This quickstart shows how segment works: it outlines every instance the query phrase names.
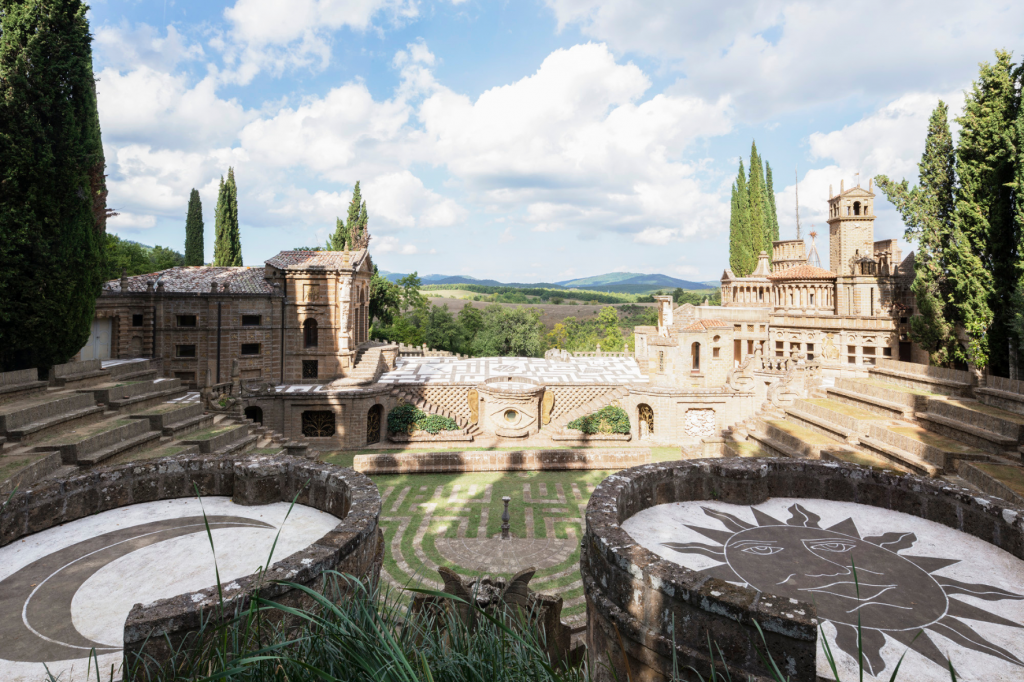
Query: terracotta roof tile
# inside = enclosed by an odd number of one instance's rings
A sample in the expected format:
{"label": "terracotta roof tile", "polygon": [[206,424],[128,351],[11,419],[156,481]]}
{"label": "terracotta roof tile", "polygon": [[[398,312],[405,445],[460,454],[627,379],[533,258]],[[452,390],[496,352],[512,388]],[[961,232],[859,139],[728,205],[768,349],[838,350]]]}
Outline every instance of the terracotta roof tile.
{"label": "terracotta roof tile", "polygon": [[698,319],[688,326],[683,328],[682,331],[703,331],[712,328],[731,328],[732,324],[716,319]]}
{"label": "terracotta roof tile", "polygon": [[329,251],[283,251],[265,262],[273,267],[286,270],[293,269],[304,270],[308,269],[345,270],[350,269],[361,261],[365,254],[365,250],[351,252]]}
{"label": "terracotta roof tile", "polygon": [[774,281],[785,280],[836,280],[836,275],[830,271],[807,264],[802,264],[773,273],[768,276],[770,280]]}
{"label": "terracotta roof tile", "polygon": [[[227,282],[230,293],[268,294],[273,292],[272,285],[264,279],[264,268],[232,267],[180,266],[157,272],[128,277],[128,291],[142,293],[147,292],[147,282],[159,280],[167,293],[209,293],[211,284],[215,281],[220,289]],[[103,283],[103,291],[121,292],[121,279],[116,279]]]}

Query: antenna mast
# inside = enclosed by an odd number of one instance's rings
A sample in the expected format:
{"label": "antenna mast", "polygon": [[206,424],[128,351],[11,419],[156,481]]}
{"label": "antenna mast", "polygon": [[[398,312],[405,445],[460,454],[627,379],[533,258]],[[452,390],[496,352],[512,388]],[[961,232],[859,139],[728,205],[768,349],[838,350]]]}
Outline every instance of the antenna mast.
{"label": "antenna mast", "polygon": [[798,178],[798,169],[795,169],[795,177],[796,183],[795,187],[796,203],[796,236],[798,240],[801,239],[801,230],[799,212]]}

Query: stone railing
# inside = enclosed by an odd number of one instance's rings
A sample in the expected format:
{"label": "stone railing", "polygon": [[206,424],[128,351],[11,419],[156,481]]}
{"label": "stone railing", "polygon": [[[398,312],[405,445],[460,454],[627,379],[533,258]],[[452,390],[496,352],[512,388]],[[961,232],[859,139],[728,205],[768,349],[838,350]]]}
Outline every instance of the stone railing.
{"label": "stone railing", "polygon": [[410,345],[400,342],[390,341],[382,338],[381,343],[396,345],[398,348],[398,357],[444,357],[467,358],[472,356],[455,353],[448,351],[429,348],[426,344],[419,346]]}

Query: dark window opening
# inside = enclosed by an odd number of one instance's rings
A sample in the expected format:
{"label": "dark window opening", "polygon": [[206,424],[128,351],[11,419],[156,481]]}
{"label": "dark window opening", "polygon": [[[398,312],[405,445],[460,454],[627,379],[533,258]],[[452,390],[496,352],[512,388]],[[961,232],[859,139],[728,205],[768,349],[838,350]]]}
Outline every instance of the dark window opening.
{"label": "dark window opening", "polygon": [[261,315],[242,315],[241,320],[242,326],[259,326],[261,323]]}
{"label": "dark window opening", "polygon": [[302,379],[316,379],[318,376],[318,360],[302,360]]}
{"label": "dark window opening", "polygon": [[144,318],[143,314],[132,314],[132,327],[139,327],[144,325],[143,317]]}
{"label": "dark window opening", "polygon": [[196,345],[178,345],[176,348],[176,357],[183,358],[196,358]]}
{"label": "dark window opening", "polygon": [[884,348],[883,349],[883,356],[886,357],[892,357],[892,348],[890,347],[886,347]]}
{"label": "dark window opening", "polygon": [[700,343],[694,342],[691,347],[692,363],[692,371],[697,373],[700,369]]}
{"label": "dark window opening", "polygon": [[309,348],[313,348],[318,346],[318,326],[315,319],[309,318],[303,324],[304,347]]}
{"label": "dark window opening", "polygon": [[180,380],[182,383],[187,384],[189,388],[194,388],[196,385],[196,372],[175,372],[174,375],[175,378]]}
{"label": "dark window opening", "polygon": [[381,428],[383,413],[383,407],[378,404],[370,408],[367,417],[367,429],[366,442],[368,445],[380,442],[381,438]]}
{"label": "dark window opening", "polygon": [[177,327],[197,327],[197,315],[177,315]]}
{"label": "dark window opening", "polygon": [[713,357],[715,358],[719,358],[720,356],[720,348],[718,347],[714,347],[713,350]]}
{"label": "dark window opening", "polygon": [[245,408],[244,413],[246,418],[251,420],[256,423],[262,425],[263,421],[263,413],[261,407],[257,406],[250,406]]}
{"label": "dark window opening", "polygon": [[260,355],[260,343],[245,343],[241,345],[241,355]]}
{"label": "dark window opening", "polygon": [[304,437],[331,437],[335,435],[335,416],[333,412],[329,411],[308,411],[302,413],[302,432]]}

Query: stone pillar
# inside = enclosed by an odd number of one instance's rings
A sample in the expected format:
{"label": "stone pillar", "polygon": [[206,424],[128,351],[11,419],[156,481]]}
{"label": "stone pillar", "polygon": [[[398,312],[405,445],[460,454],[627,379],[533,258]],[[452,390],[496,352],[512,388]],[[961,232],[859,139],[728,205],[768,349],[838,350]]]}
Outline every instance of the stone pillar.
{"label": "stone pillar", "polygon": [[351,299],[351,281],[346,278],[341,281],[339,285],[338,300],[337,306],[339,323],[338,324],[338,351],[343,352],[352,350],[350,327],[351,327],[351,317],[350,313]]}

